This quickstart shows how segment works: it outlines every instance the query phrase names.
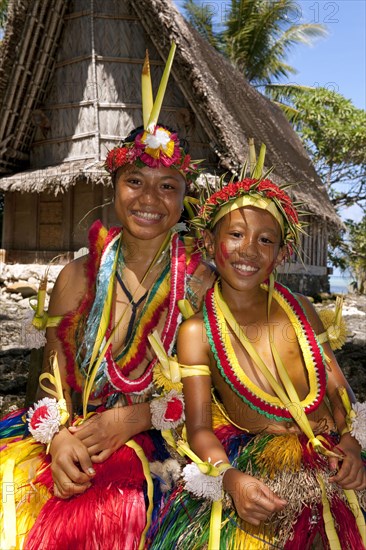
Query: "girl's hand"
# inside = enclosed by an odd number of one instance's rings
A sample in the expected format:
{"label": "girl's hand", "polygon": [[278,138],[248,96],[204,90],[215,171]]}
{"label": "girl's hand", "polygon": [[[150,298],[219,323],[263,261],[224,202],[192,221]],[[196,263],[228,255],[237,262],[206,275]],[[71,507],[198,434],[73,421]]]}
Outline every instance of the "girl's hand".
{"label": "girl's hand", "polygon": [[260,522],[268,519],[272,513],[281,511],[286,506],[287,502],[274,494],[265,484],[253,477],[243,473],[235,469],[230,469],[225,473],[223,482],[224,488],[232,497],[238,514],[244,520],[253,525],[258,526]]}
{"label": "girl's hand", "polygon": [[93,463],[102,463],[133,436],[151,427],[151,420],[149,404],[147,403],[137,405],[124,407],[116,407],[94,415],[79,426],[70,427],[69,431],[86,447]]}
{"label": "girl's hand", "polygon": [[91,481],[95,473],[88,451],[84,444],[76,438],[71,435],[67,429],[63,429],[54,436],[50,448],[50,453],[52,458],[51,467],[52,475],[54,483],[54,495],[60,498],[66,499],[76,495],[84,493],[91,485]]}
{"label": "girl's hand", "polygon": [[335,450],[341,450],[345,456],[343,460],[341,461],[335,458],[329,458],[329,466],[331,470],[339,468],[339,470],[337,474],[329,478],[330,482],[338,483],[343,489],[361,490],[366,488],[366,469],[361,458],[361,448],[356,439],[348,433],[341,437],[340,443]]}

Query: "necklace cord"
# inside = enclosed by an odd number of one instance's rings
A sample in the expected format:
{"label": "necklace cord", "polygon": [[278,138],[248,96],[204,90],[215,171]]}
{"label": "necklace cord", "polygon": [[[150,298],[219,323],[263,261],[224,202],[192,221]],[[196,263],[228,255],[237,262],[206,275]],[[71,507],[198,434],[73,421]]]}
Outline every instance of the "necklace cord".
{"label": "necklace cord", "polygon": [[[108,328],[112,303],[114,282],[122,240],[122,233],[121,233],[113,264],[111,277],[108,285],[107,298],[104,305],[97,337],[93,349],[87,374],[86,383],[83,390],[83,416],[86,417],[87,411],[87,405],[99,367],[103,360],[115,333],[127,312],[127,306],[112,330],[110,335],[101,351],[100,348]],[[151,270],[155,265],[159,258],[170,242],[172,233],[169,230],[162,244],[159,248],[138,286],[132,296],[132,300],[136,293],[144,282]]]}
{"label": "necklace cord", "polygon": [[[272,354],[276,368],[286,391],[281,387],[268,368],[235,319],[221,294],[218,283],[215,284],[214,294],[217,306],[221,311],[226,321],[236,336],[255,364],[259,369],[283,404],[288,410],[295,421],[308,438],[310,443],[315,450],[329,456],[341,458],[339,455],[331,451],[324,446],[321,440],[321,436],[317,437],[315,436],[295,388],[290,378],[275,346],[274,343],[270,342]],[[271,293],[269,293],[270,298],[272,299]]]}

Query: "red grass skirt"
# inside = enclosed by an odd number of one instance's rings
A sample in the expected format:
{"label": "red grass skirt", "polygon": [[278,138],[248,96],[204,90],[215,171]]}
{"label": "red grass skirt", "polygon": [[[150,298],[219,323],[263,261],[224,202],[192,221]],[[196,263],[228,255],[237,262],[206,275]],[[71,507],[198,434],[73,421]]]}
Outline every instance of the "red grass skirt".
{"label": "red grass skirt", "polygon": [[[64,500],[53,496],[46,503],[41,510],[34,525],[26,539],[24,549],[29,550],[100,550],[132,550],[138,548],[141,536],[146,524],[145,488],[145,478],[140,460],[131,448],[123,446],[103,463],[95,465],[96,473],[92,487],[83,494]],[[53,483],[49,467],[37,478],[37,483],[45,486],[52,491]]]}

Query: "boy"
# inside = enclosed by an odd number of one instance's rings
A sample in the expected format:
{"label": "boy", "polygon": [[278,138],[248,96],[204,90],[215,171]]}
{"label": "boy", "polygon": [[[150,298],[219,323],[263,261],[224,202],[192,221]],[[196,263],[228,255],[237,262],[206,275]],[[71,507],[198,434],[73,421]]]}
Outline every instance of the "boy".
{"label": "boy", "polygon": [[[180,487],[165,509],[153,548],[158,548],[162,540],[174,542],[176,548],[202,548],[208,543],[214,549],[293,548],[365,548],[366,534],[360,506],[366,508],[366,473],[361,457],[361,446],[350,432],[350,423],[338,391],[341,386],[353,395],[327,342],[321,347],[316,335],[325,332],[320,319],[307,299],[274,282],[273,271],[299,244],[300,223],[290,197],[270,181],[247,178],[237,183],[231,183],[207,199],[196,220],[197,225],[205,230],[205,248],[216,264],[220,279],[206,295],[203,311],[182,324],[178,337],[178,358],[182,368],[188,442],[200,467],[201,477],[189,466],[185,475],[186,488],[196,495],[194,500]],[[220,543],[213,532],[220,521],[215,518],[221,490],[220,483],[231,499],[224,498]],[[210,518],[211,506],[209,500],[197,500],[197,496],[210,498],[216,510]],[[205,468],[211,468],[211,475],[201,475]],[[184,522],[189,516],[189,529],[184,528]],[[212,388],[214,404],[211,412]]]}

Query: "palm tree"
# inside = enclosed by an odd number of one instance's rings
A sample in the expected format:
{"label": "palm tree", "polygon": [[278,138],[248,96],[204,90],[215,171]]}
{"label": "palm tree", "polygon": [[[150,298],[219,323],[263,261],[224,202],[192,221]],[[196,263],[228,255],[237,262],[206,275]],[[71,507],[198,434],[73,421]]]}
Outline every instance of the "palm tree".
{"label": "palm tree", "polygon": [[295,23],[299,18],[299,6],[292,0],[232,0],[224,25],[225,29],[221,32],[214,32],[214,14],[209,11],[209,4],[205,10],[203,4],[193,0],[188,0],[183,3],[188,19],[209,42],[235,63],[251,83],[257,86],[269,84],[296,73],[295,69],[285,62],[290,49],[297,44],[311,44],[315,38],[326,35],[326,30],[322,25],[309,23]]}

